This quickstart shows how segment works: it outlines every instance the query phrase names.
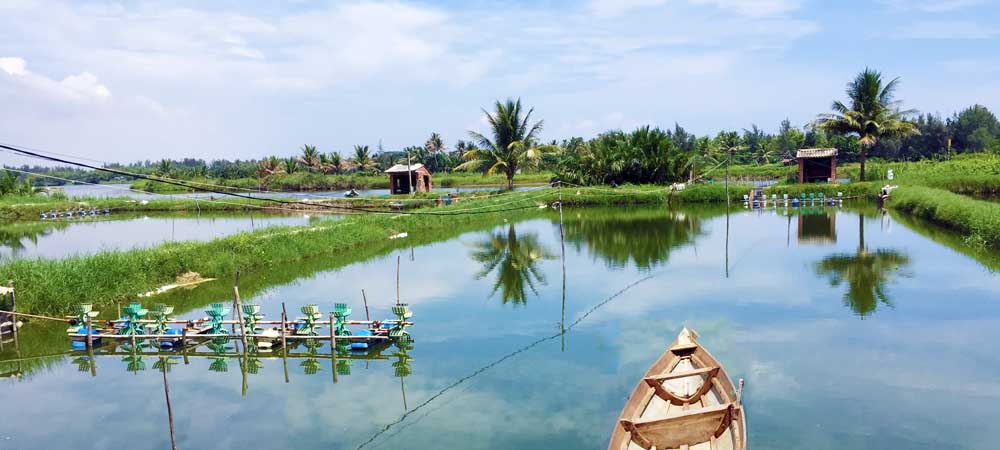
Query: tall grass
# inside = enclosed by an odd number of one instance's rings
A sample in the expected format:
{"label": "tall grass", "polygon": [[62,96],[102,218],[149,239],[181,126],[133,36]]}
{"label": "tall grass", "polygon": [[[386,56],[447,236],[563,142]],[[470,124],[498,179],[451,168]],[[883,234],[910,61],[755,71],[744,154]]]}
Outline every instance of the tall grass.
{"label": "tall grass", "polygon": [[893,208],[964,233],[966,243],[978,246],[1000,248],[1000,204],[974,199],[939,189],[917,186],[904,186],[894,191],[889,203]]}

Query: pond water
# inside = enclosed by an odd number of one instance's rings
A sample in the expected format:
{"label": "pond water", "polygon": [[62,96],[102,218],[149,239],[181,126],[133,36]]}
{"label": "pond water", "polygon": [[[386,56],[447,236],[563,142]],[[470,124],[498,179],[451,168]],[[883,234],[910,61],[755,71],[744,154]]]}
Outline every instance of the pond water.
{"label": "pond water", "polygon": [[[143,200],[148,200],[168,198],[200,198],[219,197],[221,194],[205,193],[156,194],[132,191],[129,184],[105,184],[103,185],[73,185],[59,186],[69,198],[102,197],[119,197],[123,196]],[[330,191],[278,192],[254,193],[249,193],[255,197],[304,199],[343,198],[348,191],[344,190]],[[492,191],[503,188],[501,186],[477,186],[473,187],[456,187],[446,188],[436,187],[432,189],[433,192],[450,193]],[[355,191],[362,197],[386,196],[390,195],[389,189],[363,189]],[[518,191],[537,189],[539,186],[518,186],[513,190]]]}
{"label": "pond water", "polygon": [[[683,326],[692,327],[733,377],[746,379],[744,397],[751,449],[996,449],[992,424],[1000,423],[1000,356],[989,343],[1000,339],[1000,287],[995,254],[968,255],[956,250],[955,235],[867,208],[739,211],[729,216],[717,208],[573,209],[565,210],[565,296],[563,290],[558,215],[545,211],[478,229],[455,229],[453,237],[435,242],[399,240],[388,250],[311,260],[270,271],[242,275],[242,300],[260,303],[267,317],[277,319],[283,301],[295,317],[301,305],[316,303],[326,312],[338,301],[354,306],[353,318],[364,318],[363,289],[373,318],[388,318],[394,301],[397,257],[401,260],[401,297],[414,311],[413,348],[403,353],[393,347],[331,361],[328,341],[294,347],[288,357],[258,355],[244,365],[234,354],[235,343],[170,355],[167,374],[177,448],[267,448],[402,449],[435,448],[604,449],[629,392]],[[107,344],[98,348],[93,367],[82,352],[71,353],[63,329],[32,323],[22,332],[17,353],[8,339],[0,360],[2,404],[18,406],[0,422],[0,447],[22,449],[97,447],[141,449],[169,448],[170,436],[160,355],[133,356]],[[231,280],[215,282],[164,297],[178,306],[178,317],[199,317],[212,301],[231,301]]]}
{"label": "pond water", "polygon": [[115,213],[108,216],[65,218],[54,220],[21,221],[0,225],[0,258],[60,258],[72,255],[94,253],[103,250],[153,246],[168,241],[209,240],[235,233],[279,225],[305,225],[320,218],[337,217],[328,215],[290,215],[255,213],[224,213],[180,214],[148,213],[144,214],[124,213]]}

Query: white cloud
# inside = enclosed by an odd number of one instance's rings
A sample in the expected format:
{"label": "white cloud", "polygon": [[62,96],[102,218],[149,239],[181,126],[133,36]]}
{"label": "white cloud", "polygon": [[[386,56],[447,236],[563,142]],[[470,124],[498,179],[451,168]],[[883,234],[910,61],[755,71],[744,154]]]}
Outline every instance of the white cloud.
{"label": "white cloud", "polygon": [[2,57],[0,61],[0,69],[8,75],[10,80],[23,85],[41,95],[60,100],[84,101],[89,100],[105,100],[111,97],[111,92],[105,85],[101,83],[95,75],[86,71],[76,75],[70,75],[59,81],[29,71],[25,60],[18,57]]}

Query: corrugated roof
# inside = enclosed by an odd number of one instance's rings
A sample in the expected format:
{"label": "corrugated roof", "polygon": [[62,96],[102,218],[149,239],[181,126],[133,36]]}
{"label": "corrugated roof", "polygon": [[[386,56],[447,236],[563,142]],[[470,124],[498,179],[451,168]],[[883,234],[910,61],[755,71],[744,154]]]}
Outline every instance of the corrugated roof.
{"label": "corrugated roof", "polygon": [[802,149],[797,151],[796,158],[821,158],[837,156],[838,152],[837,148],[815,148],[813,149]]}
{"label": "corrugated roof", "polygon": [[[403,173],[407,172],[407,165],[403,164],[397,164],[386,170],[385,169],[385,173]],[[410,171],[415,171],[425,166],[420,163],[410,164]]]}

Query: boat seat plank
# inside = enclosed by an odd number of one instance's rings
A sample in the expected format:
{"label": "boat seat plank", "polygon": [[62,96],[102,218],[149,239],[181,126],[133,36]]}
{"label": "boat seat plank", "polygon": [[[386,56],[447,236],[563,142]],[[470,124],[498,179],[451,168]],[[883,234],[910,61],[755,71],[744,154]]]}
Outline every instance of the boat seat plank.
{"label": "boat seat plank", "polygon": [[698,401],[703,396],[711,390],[714,385],[712,381],[718,373],[720,367],[713,367],[706,373],[707,378],[703,380],[699,388],[694,392],[687,395],[679,395],[666,388],[662,382],[652,377],[643,378],[645,382],[654,389],[656,395],[664,400],[674,404],[681,405]]}
{"label": "boat seat plank", "polygon": [[622,420],[622,426],[631,434],[632,438],[640,447],[649,448],[655,445],[659,448],[679,448],[683,445],[691,445],[709,442],[714,437],[722,436],[731,427],[733,418],[734,404],[729,403],[712,407],[687,411],[677,416],[665,419],[652,419]]}
{"label": "boat seat plank", "polygon": [[706,367],[683,372],[675,372],[666,374],[656,375],[648,377],[645,377],[645,380],[654,380],[659,382],[676,379],[683,378],[710,373],[717,374],[720,368],[718,367]]}

